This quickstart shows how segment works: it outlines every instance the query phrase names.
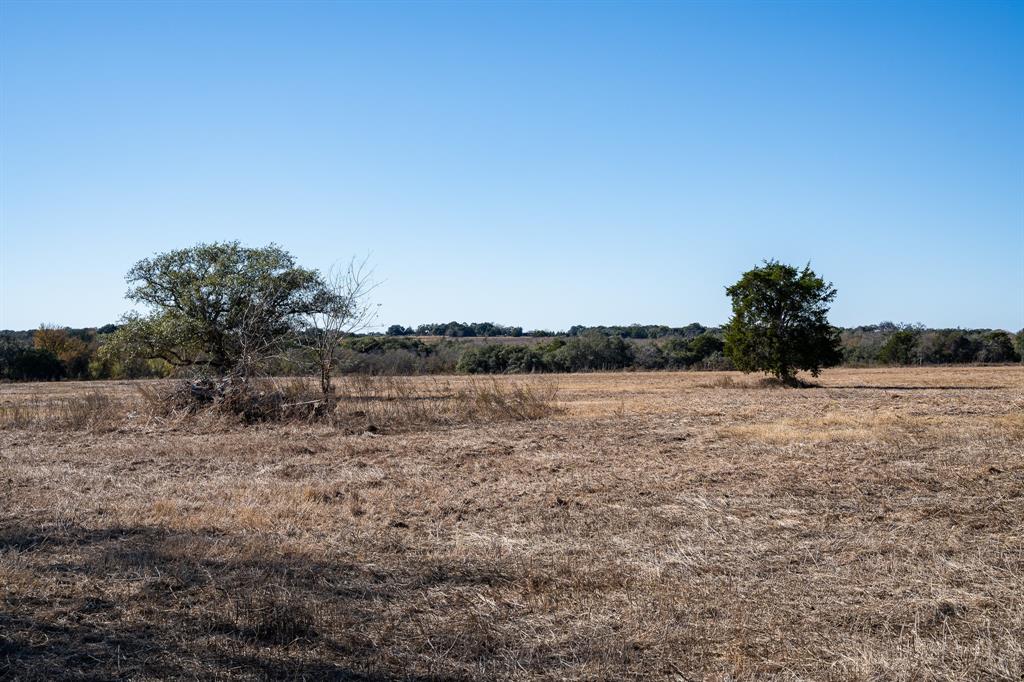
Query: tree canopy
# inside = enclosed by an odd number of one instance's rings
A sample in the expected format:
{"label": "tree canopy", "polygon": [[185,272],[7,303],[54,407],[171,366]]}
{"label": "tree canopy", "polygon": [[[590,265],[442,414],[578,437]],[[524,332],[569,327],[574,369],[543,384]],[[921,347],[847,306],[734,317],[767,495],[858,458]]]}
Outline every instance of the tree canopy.
{"label": "tree canopy", "polygon": [[772,260],[743,274],[739,281],[725,290],[732,299],[732,316],[725,329],[724,350],[737,368],[745,372],[761,371],[772,374],[786,383],[793,383],[796,370],[804,370],[816,377],[822,368],[837,365],[842,359],[839,331],[828,322],[827,315],[837,292],[835,288],[814,273],[808,265],[801,269]]}
{"label": "tree canopy", "polygon": [[172,251],[139,261],[130,270],[126,279],[131,286],[126,297],[147,307],[147,314],[128,314],[105,348],[122,356],[161,359],[176,367],[203,366],[221,375],[234,371],[246,372],[249,364],[271,352],[300,322],[301,317],[329,305],[329,294],[319,273],[297,266],[294,257],[274,244],[260,248],[243,247],[238,241],[204,244]]}

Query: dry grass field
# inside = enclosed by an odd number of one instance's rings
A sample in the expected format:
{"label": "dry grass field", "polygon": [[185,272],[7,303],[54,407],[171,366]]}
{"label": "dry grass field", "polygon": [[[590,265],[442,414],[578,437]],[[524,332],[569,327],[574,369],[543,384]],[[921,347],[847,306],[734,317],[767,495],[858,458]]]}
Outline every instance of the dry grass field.
{"label": "dry grass field", "polygon": [[498,378],[500,385],[525,387],[559,408],[549,414],[465,408],[467,378],[405,380],[416,390],[360,381],[345,425],[294,423],[245,426],[201,418],[152,416],[139,383],[67,383],[0,386],[0,679],[667,679],[1020,680],[1024,675],[1024,369],[1016,367],[828,371],[815,389],[779,389],[729,373],[629,373]]}

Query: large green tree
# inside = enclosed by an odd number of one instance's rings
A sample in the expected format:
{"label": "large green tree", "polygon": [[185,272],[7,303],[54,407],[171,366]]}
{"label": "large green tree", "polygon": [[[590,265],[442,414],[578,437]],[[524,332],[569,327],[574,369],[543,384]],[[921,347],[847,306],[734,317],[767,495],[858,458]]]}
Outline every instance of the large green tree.
{"label": "large green tree", "polygon": [[804,370],[817,377],[822,368],[838,365],[842,358],[839,330],[831,325],[827,318],[830,306],[836,295],[836,289],[813,272],[808,265],[801,269],[772,260],[743,274],[739,281],[725,289],[732,300],[732,316],[725,329],[724,350],[736,367],[745,372],[763,371],[774,375],[787,384],[795,384],[795,371]]}
{"label": "large green tree", "polygon": [[317,271],[298,267],[290,254],[275,245],[259,248],[244,247],[238,242],[204,244],[172,251],[139,261],[128,273],[128,298],[148,308],[146,314],[130,313],[103,349],[108,353],[130,358],[161,359],[176,367],[202,366],[219,375],[250,373],[260,361],[281,348],[284,339],[301,327],[303,318],[329,304],[330,294]]}

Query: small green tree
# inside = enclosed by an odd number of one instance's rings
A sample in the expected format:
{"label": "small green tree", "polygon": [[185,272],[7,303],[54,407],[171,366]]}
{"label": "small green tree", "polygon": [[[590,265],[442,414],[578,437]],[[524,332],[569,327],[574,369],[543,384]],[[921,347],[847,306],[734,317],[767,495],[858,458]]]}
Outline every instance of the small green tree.
{"label": "small green tree", "polygon": [[1014,346],[1014,338],[1007,332],[1000,329],[984,334],[980,340],[980,348],[976,355],[975,360],[979,362],[994,363],[1018,362],[1020,357]]}
{"label": "small green tree", "polygon": [[795,385],[795,372],[802,369],[817,377],[822,368],[835,366],[843,359],[839,331],[828,322],[829,307],[836,295],[836,289],[815,274],[808,265],[801,269],[772,260],[743,274],[739,281],[725,290],[732,300],[732,316],[725,329],[724,350],[737,368],[745,372],[761,371],[772,374],[788,385]]}
{"label": "small green tree", "polygon": [[259,248],[246,248],[235,242],[208,244],[172,251],[139,261],[128,273],[128,298],[149,307],[148,315],[129,314],[104,347],[106,355],[124,359],[160,359],[175,367],[206,367],[216,374],[249,374],[259,362],[277,351],[284,340],[300,326],[302,317],[323,308],[330,295],[318,272],[297,266],[293,257],[275,245]]}
{"label": "small green tree", "polygon": [[633,360],[633,352],[631,346],[619,336],[608,336],[596,331],[587,331],[563,344],[547,356],[546,361],[553,371],[573,372],[620,369],[630,365]]}
{"label": "small green tree", "polygon": [[0,379],[18,381],[33,381],[61,379],[64,375],[64,369],[60,361],[52,351],[43,348],[27,347],[19,343],[8,334],[0,334]]}
{"label": "small green tree", "polygon": [[879,351],[878,356],[879,361],[886,364],[910,365],[913,361],[918,340],[918,334],[912,329],[900,329],[892,334],[884,343]]}
{"label": "small green tree", "polygon": [[675,368],[689,368],[700,363],[716,353],[721,353],[723,349],[723,341],[712,333],[704,333],[698,336],[689,338],[673,338],[663,343],[662,348],[666,356],[666,361],[669,366]]}

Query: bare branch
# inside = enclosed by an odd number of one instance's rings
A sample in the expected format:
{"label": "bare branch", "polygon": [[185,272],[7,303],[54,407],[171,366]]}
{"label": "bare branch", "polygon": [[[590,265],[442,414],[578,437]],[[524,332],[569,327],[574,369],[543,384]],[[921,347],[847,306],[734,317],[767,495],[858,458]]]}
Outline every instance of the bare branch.
{"label": "bare branch", "polygon": [[377,318],[377,306],[370,301],[370,295],[379,285],[373,278],[373,272],[368,263],[368,257],[361,260],[353,258],[344,266],[335,265],[330,268],[324,280],[325,287],[322,299],[312,310],[300,316],[299,333],[300,345],[311,351],[315,358],[320,372],[321,389],[328,400],[332,394],[331,376],[336,364],[341,340],[346,336],[364,331],[373,326]]}

